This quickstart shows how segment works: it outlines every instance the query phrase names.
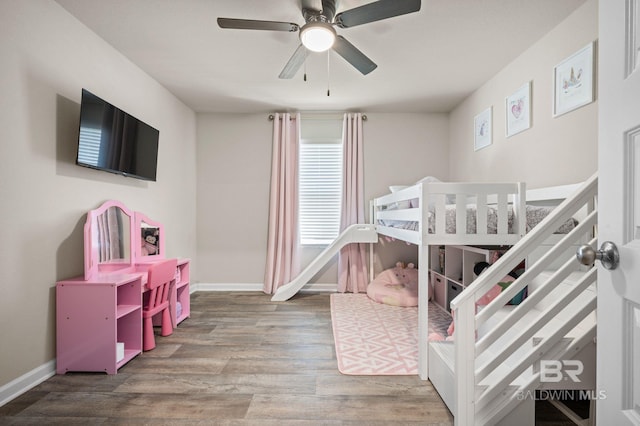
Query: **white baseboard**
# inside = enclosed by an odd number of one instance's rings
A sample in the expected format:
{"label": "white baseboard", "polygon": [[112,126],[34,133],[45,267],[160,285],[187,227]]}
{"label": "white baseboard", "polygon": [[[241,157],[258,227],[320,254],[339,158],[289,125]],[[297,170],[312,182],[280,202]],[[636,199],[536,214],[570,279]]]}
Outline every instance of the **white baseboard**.
{"label": "white baseboard", "polygon": [[310,292],[337,292],[337,283],[313,283],[312,284],[308,284],[299,291],[303,293]]}
{"label": "white baseboard", "polygon": [[[219,291],[231,291],[248,292],[263,291],[263,283],[195,283],[190,285],[190,292],[192,293],[198,291],[210,292]],[[299,291],[302,293],[311,292],[337,292],[337,283],[312,283],[307,285]]]}
{"label": "white baseboard", "polygon": [[195,287],[195,291],[213,292],[216,291],[230,291],[249,292],[262,291],[263,287],[263,283],[204,283],[200,283],[192,284],[192,287]]}
{"label": "white baseboard", "polygon": [[[8,383],[0,388],[0,407],[51,377],[55,375],[56,361],[54,359],[38,367]],[[263,283],[195,283],[190,285],[190,294],[200,290],[204,292],[225,291],[254,292],[263,290]],[[317,292],[337,292],[337,284],[333,283],[312,283],[307,285],[299,291],[302,293]]]}
{"label": "white baseboard", "polygon": [[51,377],[55,375],[56,362],[55,358],[40,366],[4,385],[0,389],[0,407],[4,405],[29,390]]}

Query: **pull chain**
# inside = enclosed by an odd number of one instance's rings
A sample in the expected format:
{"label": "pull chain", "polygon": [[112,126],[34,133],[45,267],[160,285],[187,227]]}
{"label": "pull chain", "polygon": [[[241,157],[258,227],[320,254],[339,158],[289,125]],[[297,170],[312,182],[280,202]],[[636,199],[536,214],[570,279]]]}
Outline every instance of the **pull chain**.
{"label": "pull chain", "polygon": [[329,98],[330,94],[330,50],[327,50],[327,95]]}
{"label": "pull chain", "polygon": [[304,75],[303,79],[306,83],[307,79],[306,62],[306,58],[305,56],[304,63]]}

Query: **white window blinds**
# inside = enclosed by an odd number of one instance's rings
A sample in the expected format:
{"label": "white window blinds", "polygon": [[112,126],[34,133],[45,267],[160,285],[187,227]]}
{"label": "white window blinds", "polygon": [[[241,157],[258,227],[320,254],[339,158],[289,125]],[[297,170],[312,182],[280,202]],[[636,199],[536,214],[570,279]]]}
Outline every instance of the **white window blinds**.
{"label": "white window blinds", "polygon": [[78,151],[78,161],[84,164],[87,164],[95,166],[99,166],[100,156],[101,136],[101,129],[82,126],[79,131],[79,137],[82,142],[79,146]]}
{"label": "white window blinds", "polygon": [[299,176],[299,210],[300,242],[304,245],[329,245],[339,234],[341,206],[342,171],[342,146],[341,139],[318,139],[306,140],[302,139],[300,147]]}

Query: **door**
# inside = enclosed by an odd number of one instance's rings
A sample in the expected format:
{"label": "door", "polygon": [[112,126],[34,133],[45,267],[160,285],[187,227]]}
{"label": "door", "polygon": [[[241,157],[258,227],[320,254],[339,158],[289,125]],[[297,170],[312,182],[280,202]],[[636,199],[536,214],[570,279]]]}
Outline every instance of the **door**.
{"label": "door", "polygon": [[599,85],[598,89],[599,129],[599,172],[598,233],[599,243],[610,241],[617,245],[620,253],[620,265],[614,270],[608,270],[598,263],[597,396],[596,415],[597,425],[640,425],[640,52],[640,0],[599,0]]}

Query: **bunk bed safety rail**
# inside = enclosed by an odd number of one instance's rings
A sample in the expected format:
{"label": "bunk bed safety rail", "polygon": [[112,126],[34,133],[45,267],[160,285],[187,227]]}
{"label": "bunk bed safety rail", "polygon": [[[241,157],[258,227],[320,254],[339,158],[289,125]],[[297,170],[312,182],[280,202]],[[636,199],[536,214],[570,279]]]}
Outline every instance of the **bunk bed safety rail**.
{"label": "bunk bed safety rail", "polygon": [[[494,328],[476,342],[476,334],[480,325],[486,322],[512,298],[526,287],[562,253],[566,256],[567,249],[592,234],[597,221],[595,202],[597,194],[597,174],[593,176],[581,185],[574,195],[565,200],[503,256],[451,302],[455,324],[455,393],[456,407],[454,415],[457,424],[483,424],[478,414],[492,401],[500,400],[502,416],[507,413],[506,407],[515,405],[511,392],[514,388],[513,381],[536,362],[553,352],[558,352],[560,343],[569,331],[577,333],[578,339],[573,338],[573,343],[589,340],[590,331],[575,327],[595,309],[595,295],[576,298],[588,289],[595,280],[595,269],[588,270],[578,264],[574,256],[555,272]],[[497,298],[477,312],[476,302],[498,282],[525,259],[565,222],[585,208],[588,212],[585,219],[533,265],[527,265],[527,271],[512,283]],[[543,310],[534,312],[535,319],[527,318],[526,326],[507,337],[511,340],[495,344],[513,326],[515,320],[531,314],[533,308],[571,274],[581,269],[584,274],[577,284],[561,298],[550,301]],[[513,355],[517,350],[526,347],[525,342],[530,342],[544,327],[543,340],[524,354]],[[571,309],[571,318],[559,324],[549,322],[563,309]],[[525,384],[523,388],[540,385],[538,373],[531,383]],[[511,368],[498,371],[498,367],[509,358]],[[491,422],[497,421],[494,406]],[[589,242],[596,245],[595,238]],[[576,305],[566,308],[575,301]],[[486,380],[491,374],[491,380]]]}
{"label": "bunk bed safety rail", "polygon": [[[475,244],[474,236],[479,244],[512,244],[526,234],[525,202],[525,185],[521,183],[460,183],[438,182],[418,184],[375,199],[372,204],[372,221],[380,234],[417,244],[421,244],[424,237],[429,236],[428,244],[459,244],[461,239],[466,239],[465,244]],[[488,232],[491,212],[497,222],[491,234]]]}
{"label": "bunk bed safety rail", "polygon": [[397,202],[406,201],[416,198],[421,197],[421,184],[417,184],[391,193],[377,198],[374,201],[374,206],[376,207],[387,206]]}

